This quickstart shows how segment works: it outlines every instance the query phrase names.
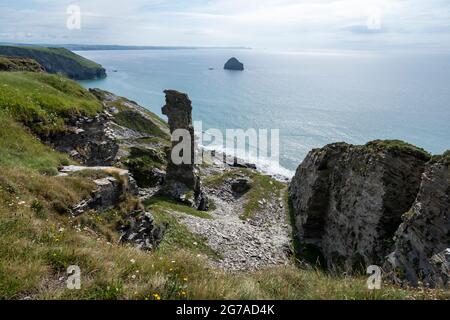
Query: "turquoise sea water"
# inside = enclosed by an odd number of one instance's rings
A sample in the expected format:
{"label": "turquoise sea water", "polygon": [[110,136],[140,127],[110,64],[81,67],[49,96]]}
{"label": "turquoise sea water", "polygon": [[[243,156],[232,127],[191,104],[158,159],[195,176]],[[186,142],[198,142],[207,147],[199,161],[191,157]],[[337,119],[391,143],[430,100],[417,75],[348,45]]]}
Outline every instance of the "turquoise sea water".
{"label": "turquoise sea water", "polygon": [[[216,128],[223,130],[230,128],[280,129],[280,157],[281,169],[269,163],[264,164],[266,171],[291,176],[309,150],[332,142],[343,141],[355,144],[362,144],[375,139],[402,139],[437,154],[450,148],[450,55],[431,55],[355,53],[296,53],[243,50],[183,49],[179,50],[111,51],[85,51],[77,53],[102,64],[108,71],[107,79],[81,82],[87,87],[98,87],[132,99],[161,115],[161,107],[164,103],[163,89],[174,89],[188,93],[193,103],[194,120],[203,120],[203,129]],[[245,72],[223,71],[223,65],[230,56],[235,56],[245,64]]]}

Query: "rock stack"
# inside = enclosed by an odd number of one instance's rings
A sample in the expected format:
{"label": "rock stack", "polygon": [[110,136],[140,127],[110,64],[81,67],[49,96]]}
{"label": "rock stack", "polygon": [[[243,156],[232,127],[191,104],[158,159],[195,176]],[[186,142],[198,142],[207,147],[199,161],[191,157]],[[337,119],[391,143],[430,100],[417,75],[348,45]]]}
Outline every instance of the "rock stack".
{"label": "rock stack", "polygon": [[[164,184],[160,192],[177,200],[188,203],[200,210],[208,210],[208,200],[201,187],[201,183],[195,163],[195,154],[196,146],[194,132],[194,128],[192,122],[192,109],[191,102],[186,94],[173,90],[164,91],[166,98],[166,103],[161,112],[168,117],[168,121],[171,134],[178,130],[183,130],[188,134],[189,140],[185,141],[181,138],[176,141],[172,141],[172,147],[168,155],[168,162],[167,171]],[[172,156],[172,150],[179,147],[180,142],[183,146],[183,152],[186,151],[190,152],[189,160],[180,164],[174,163]],[[176,154],[182,157],[184,154]]]}
{"label": "rock stack", "polygon": [[226,70],[243,71],[244,69],[244,65],[239,60],[234,57],[232,57],[225,63],[224,68]]}

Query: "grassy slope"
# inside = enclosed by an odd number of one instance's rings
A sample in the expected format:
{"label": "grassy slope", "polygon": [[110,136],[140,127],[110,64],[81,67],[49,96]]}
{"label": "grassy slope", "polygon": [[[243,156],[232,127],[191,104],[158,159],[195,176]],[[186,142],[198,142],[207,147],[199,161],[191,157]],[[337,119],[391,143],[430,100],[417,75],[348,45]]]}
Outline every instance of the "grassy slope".
{"label": "grassy slope", "polygon": [[101,65],[74,53],[71,51],[64,48],[52,48],[37,46],[1,46],[4,47],[14,49],[21,49],[28,50],[31,52],[39,52],[55,54],[60,55],[73,60],[85,67],[94,69],[101,68]]}
{"label": "grassy slope", "polygon": [[73,115],[94,115],[103,108],[98,100],[91,94],[75,82],[61,76],[42,73],[10,72],[0,72],[0,111],[29,126],[36,132],[40,134],[49,134],[62,129],[64,119]]}
{"label": "grassy slope", "polygon": [[[50,113],[59,120],[69,113],[91,113],[98,109],[89,95],[75,84],[52,76],[41,79],[25,74],[0,75],[0,88],[7,84],[7,92],[3,88],[0,104],[1,135],[0,146],[0,298],[19,299],[24,297],[51,299],[59,298],[76,299],[294,299],[331,299],[418,298],[449,297],[448,293],[437,291],[410,291],[386,286],[382,291],[370,292],[365,287],[365,278],[334,278],[314,270],[301,270],[294,266],[280,267],[257,272],[231,274],[211,269],[205,261],[206,257],[215,255],[199,238],[191,234],[168,213],[168,209],[189,212],[174,205],[154,202],[148,204],[159,223],[169,223],[168,233],[159,249],[152,253],[146,253],[131,247],[118,245],[115,224],[124,213],[136,206],[134,199],[127,200],[118,208],[99,215],[94,212],[87,213],[77,218],[70,218],[65,212],[67,208],[89,194],[92,184],[82,176],[64,177],[48,176],[60,164],[68,161],[66,156],[53,151],[34,138],[21,123],[31,115],[36,115],[40,119],[47,119]],[[67,290],[63,278],[68,265],[80,265],[82,272],[82,290]]]}

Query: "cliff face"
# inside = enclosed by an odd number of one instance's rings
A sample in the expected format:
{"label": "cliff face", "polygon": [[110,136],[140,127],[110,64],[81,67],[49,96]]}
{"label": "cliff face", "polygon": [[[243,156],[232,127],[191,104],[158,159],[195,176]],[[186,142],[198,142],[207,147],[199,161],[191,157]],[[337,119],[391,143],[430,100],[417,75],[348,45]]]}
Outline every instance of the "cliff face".
{"label": "cliff face", "polygon": [[430,287],[449,285],[450,277],[450,153],[447,151],[447,155],[438,160],[427,165],[417,197],[411,209],[403,217],[403,222],[396,233],[395,245],[394,250],[389,256],[386,265],[386,269],[392,271],[392,276],[400,280],[405,278],[409,282],[416,286],[421,282]]}
{"label": "cliff face", "polygon": [[59,73],[67,76],[72,79],[79,80],[97,79],[106,77],[106,71],[101,66],[66,49],[62,48],[29,47],[4,46],[0,46],[0,55],[33,59],[43,66],[48,73]]}
{"label": "cliff face", "polygon": [[417,194],[425,164],[430,159],[426,153],[414,147],[398,141],[375,141],[363,146],[355,146],[342,143],[332,144],[320,149],[311,151],[298,169],[291,183],[289,192],[299,237],[303,245],[304,254],[313,255],[315,260],[319,257],[329,270],[353,272],[371,264],[381,264],[391,248],[392,238],[400,223],[402,214],[409,210]]}

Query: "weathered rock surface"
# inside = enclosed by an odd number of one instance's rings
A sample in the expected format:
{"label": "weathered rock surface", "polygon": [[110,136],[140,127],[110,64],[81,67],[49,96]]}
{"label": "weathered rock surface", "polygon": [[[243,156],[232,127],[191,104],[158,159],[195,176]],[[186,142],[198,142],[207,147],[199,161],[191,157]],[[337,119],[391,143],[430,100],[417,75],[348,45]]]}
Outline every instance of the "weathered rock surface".
{"label": "weathered rock surface", "polygon": [[61,171],[62,175],[66,175],[70,173],[78,172],[87,170],[91,171],[99,171],[104,177],[93,179],[93,181],[96,187],[92,190],[91,197],[82,201],[71,209],[72,215],[77,216],[88,210],[96,210],[100,212],[107,210],[116,206],[128,195],[132,195],[136,196],[138,193],[138,188],[133,178],[129,174],[127,170],[111,167],[92,167],[72,166],[62,167]]}
{"label": "weathered rock surface", "polygon": [[58,151],[67,153],[82,164],[89,166],[103,166],[122,165],[129,169],[132,175],[136,176],[136,180],[140,187],[152,187],[163,182],[166,160],[164,152],[169,142],[169,131],[167,125],[157,116],[134,102],[99,89],[91,89],[90,92],[96,96],[103,104],[105,110],[94,117],[73,117],[66,120],[66,130],[50,136],[41,137]]}
{"label": "weathered rock surface", "polygon": [[163,169],[164,168],[163,164],[166,163],[166,157],[162,150],[164,148],[142,147],[133,146],[129,150],[129,157],[123,162],[129,170],[141,188],[149,188],[158,186],[164,184],[166,173]]}
{"label": "weathered rock surface", "polygon": [[[165,194],[177,200],[189,203],[200,210],[208,210],[208,200],[201,187],[201,183],[195,163],[195,153],[196,147],[195,143],[194,128],[192,122],[192,109],[191,102],[186,94],[173,90],[166,90],[166,103],[161,112],[168,117],[168,121],[171,134],[177,130],[183,130],[187,133],[187,137],[182,137],[177,141],[172,141],[172,149],[168,154],[168,161],[167,172],[161,193]],[[183,143],[183,152],[190,152],[186,160],[179,164],[175,163],[171,155],[173,149]],[[184,139],[189,137],[189,141]]]}
{"label": "weathered rock surface", "polygon": [[401,222],[401,216],[409,210],[417,194],[425,164],[429,159],[429,155],[423,151],[400,141],[375,141],[363,146],[355,146],[342,143],[331,144],[323,148],[311,151],[298,169],[291,183],[289,193],[299,237],[304,249],[304,254],[320,257],[329,270],[351,272],[372,264],[381,265],[392,246],[392,238]]}
{"label": "weathered rock surface", "polygon": [[238,178],[234,180],[231,181],[231,187],[234,193],[242,194],[250,190],[252,186],[253,181],[249,178],[248,177],[244,177],[242,178]]}
{"label": "weathered rock surface", "polygon": [[417,197],[410,211],[403,216],[403,222],[396,233],[395,250],[389,255],[386,265],[386,269],[392,272],[392,276],[399,280],[405,279],[411,284],[416,286],[421,282],[428,287],[450,286],[450,154],[436,161],[432,161],[425,170]]}
{"label": "weathered rock surface", "polygon": [[125,243],[130,243],[139,249],[146,251],[154,250],[161,241],[164,235],[165,226],[155,226],[154,219],[150,212],[136,211],[129,214],[124,223],[119,227],[120,237],[120,242]]}
{"label": "weathered rock surface", "polygon": [[65,132],[61,132],[48,137],[50,144],[58,151],[67,153],[84,165],[93,166],[111,166],[120,147],[115,140],[108,135],[107,126],[112,117],[104,113],[100,113],[95,118],[81,117],[74,118],[66,120],[67,129]]}
{"label": "weathered rock surface", "polygon": [[224,69],[229,70],[241,71],[244,70],[244,65],[239,60],[234,57],[232,57],[225,63],[224,68]]}

